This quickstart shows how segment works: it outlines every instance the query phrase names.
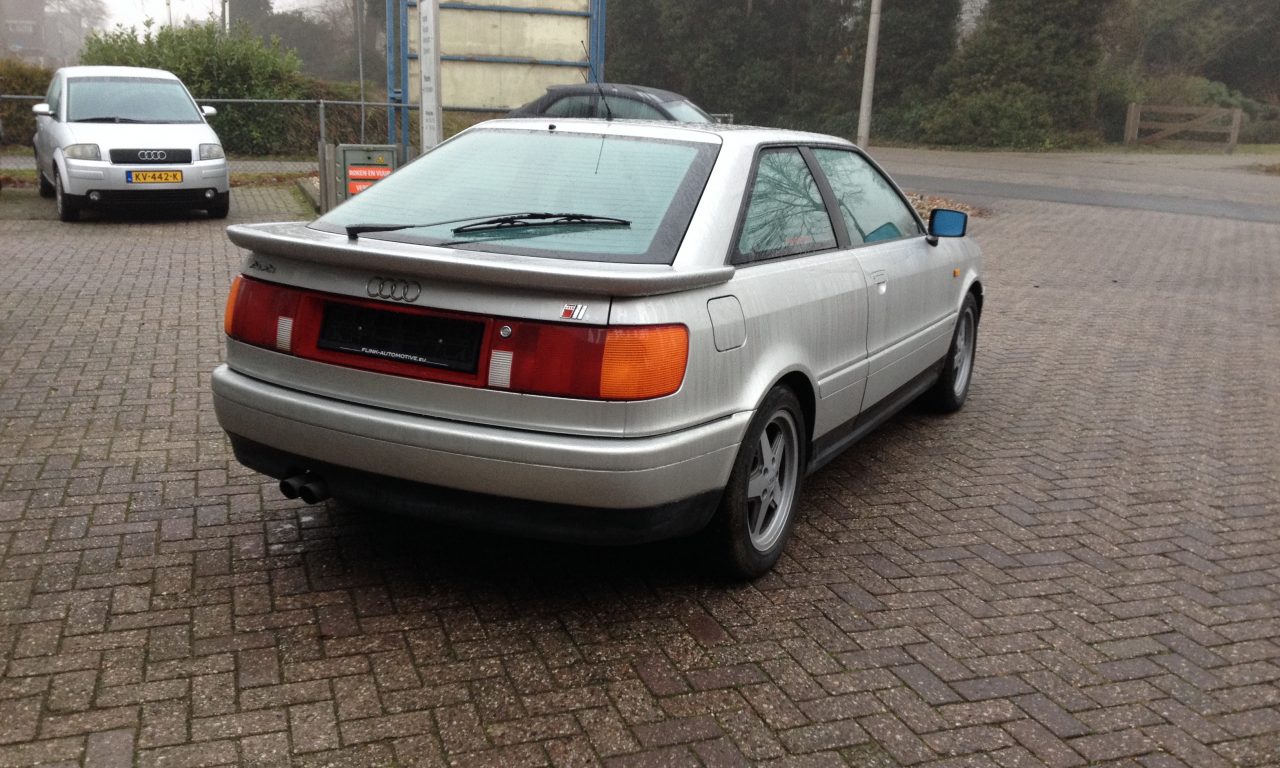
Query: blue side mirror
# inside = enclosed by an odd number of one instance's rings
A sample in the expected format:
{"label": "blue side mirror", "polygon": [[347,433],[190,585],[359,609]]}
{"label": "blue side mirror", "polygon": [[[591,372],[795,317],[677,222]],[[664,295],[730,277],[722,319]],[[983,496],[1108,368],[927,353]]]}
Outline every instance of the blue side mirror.
{"label": "blue side mirror", "polygon": [[938,208],[930,211],[928,231],[931,237],[945,237],[952,238],[966,236],[968,215],[959,211]]}

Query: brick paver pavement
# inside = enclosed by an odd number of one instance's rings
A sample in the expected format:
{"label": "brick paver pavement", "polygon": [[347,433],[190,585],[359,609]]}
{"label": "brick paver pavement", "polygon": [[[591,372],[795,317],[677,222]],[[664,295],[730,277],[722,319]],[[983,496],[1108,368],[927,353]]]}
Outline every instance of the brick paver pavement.
{"label": "brick paver pavement", "polygon": [[[63,224],[48,220],[49,203],[3,191],[0,207],[0,767],[43,762],[90,766],[339,765],[677,765],[1262,766],[1280,762],[1280,226],[1043,203],[1004,202],[972,228],[988,252],[987,309],[982,321],[976,381],[966,410],[948,419],[906,412],[809,481],[796,536],[775,573],[750,585],[721,582],[692,543],[598,550],[497,539],[329,505],[305,507],[234,463],[210,409],[209,374],[220,358],[222,297],[240,258],[216,222],[174,219]],[[232,219],[283,218],[272,191],[242,192]]]}

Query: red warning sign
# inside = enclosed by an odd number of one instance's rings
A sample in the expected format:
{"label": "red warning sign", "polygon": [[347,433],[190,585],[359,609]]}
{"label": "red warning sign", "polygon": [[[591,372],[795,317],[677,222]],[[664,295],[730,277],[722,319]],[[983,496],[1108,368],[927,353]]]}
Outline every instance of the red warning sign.
{"label": "red warning sign", "polygon": [[374,166],[349,166],[347,175],[348,195],[355,195],[371,186],[377,181],[391,174],[393,168]]}

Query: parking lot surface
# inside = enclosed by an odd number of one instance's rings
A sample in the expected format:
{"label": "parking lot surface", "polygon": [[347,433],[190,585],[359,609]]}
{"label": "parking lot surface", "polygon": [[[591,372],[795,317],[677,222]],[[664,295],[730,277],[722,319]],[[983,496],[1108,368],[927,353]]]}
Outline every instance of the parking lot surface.
{"label": "parking lot surface", "polygon": [[[214,220],[119,217],[60,225],[49,201],[4,189],[0,206],[0,766],[435,765],[1195,766],[1275,766],[1280,760],[1280,224],[1038,201],[986,200],[992,215],[971,222],[988,258],[975,384],[965,410],[946,419],[909,409],[808,481],[796,534],[776,572],[751,584],[721,581],[694,541],[615,550],[561,546],[448,530],[365,510],[285,501],[270,482],[236,465],[212,414],[208,376],[220,360],[222,299],[241,257]],[[289,191],[235,191],[232,222],[306,217]]]}

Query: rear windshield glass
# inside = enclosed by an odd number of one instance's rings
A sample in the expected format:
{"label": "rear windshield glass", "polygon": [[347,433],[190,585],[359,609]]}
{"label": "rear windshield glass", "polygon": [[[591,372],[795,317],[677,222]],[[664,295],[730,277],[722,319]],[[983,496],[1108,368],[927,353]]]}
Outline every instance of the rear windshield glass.
{"label": "rear windshield glass", "polygon": [[[714,162],[717,145],[608,135],[587,135],[544,130],[526,131],[481,129],[462,134],[349,200],[313,223],[315,229],[344,234],[346,227],[369,225],[414,225],[400,231],[360,233],[361,239],[374,238],[561,259],[656,264],[672,262]],[[546,220],[528,220],[536,226],[485,227],[481,221],[511,214],[537,212],[626,219],[627,225],[585,221],[545,225]],[[473,225],[473,230],[454,233],[455,227]]]}
{"label": "rear windshield glass", "polygon": [[181,83],[175,80],[137,77],[80,77],[69,80],[68,120],[75,122],[199,123],[203,118]]}
{"label": "rear windshield glass", "polygon": [[690,102],[682,101],[667,102],[663,105],[672,115],[677,121],[695,123],[711,123],[715,121],[712,117]]}

